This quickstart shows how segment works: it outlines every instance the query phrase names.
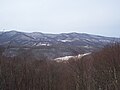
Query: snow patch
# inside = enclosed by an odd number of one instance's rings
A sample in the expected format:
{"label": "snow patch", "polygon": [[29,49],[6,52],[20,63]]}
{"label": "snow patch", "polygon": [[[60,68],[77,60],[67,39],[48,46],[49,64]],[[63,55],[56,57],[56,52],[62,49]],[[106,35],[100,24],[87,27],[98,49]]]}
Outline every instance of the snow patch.
{"label": "snow patch", "polygon": [[51,46],[51,44],[47,43],[40,43],[42,42],[39,43],[35,46]]}
{"label": "snow patch", "polygon": [[60,40],[58,41],[65,42],[73,42],[75,40]]}
{"label": "snow patch", "polygon": [[90,53],[86,53],[84,54],[80,54],[76,56],[69,56],[61,57],[54,59],[54,60],[58,62],[67,61],[72,58],[81,58],[85,56],[92,54]]}

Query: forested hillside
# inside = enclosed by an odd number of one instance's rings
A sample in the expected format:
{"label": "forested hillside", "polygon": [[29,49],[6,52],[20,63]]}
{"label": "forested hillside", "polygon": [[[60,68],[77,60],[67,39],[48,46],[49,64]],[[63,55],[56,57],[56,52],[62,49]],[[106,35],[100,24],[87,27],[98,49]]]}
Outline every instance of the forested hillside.
{"label": "forested hillside", "polygon": [[13,57],[18,55],[19,54],[24,51],[29,52],[26,50],[30,49],[32,50],[31,52],[35,58],[40,58],[41,55],[49,59],[53,59],[55,58],[67,56],[72,55],[72,56],[75,55],[92,52],[93,51],[98,50],[102,48],[109,43],[116,41],[120,41],[120,39],[118,38],[112,37],[108,37],[96,35],[89,34],[83,33],[75,33],[77,32],[70,33],[52,34],[48,34],[37,32],[30,33],[14,31],[9,31],[5,32],[1,32],[0,35],[0,46],[3,46],[7,49],[4,51],[4,55],[9,57]]}
{"label": "forested hillside", "polygon": [[2,55],[2,52],[4,52],[4,48],[0,47],[0,90],[120,90],[120,43],[115,43],[106,46],[102,49],[98,51],[92,53],[81,58],[72,58],[66,61],[61,62],[57,62],[53,60],[52,61],[45,58],[39,58],[39,60],[34,58],[29,52],[19,55],[15,57],[6,57]]}

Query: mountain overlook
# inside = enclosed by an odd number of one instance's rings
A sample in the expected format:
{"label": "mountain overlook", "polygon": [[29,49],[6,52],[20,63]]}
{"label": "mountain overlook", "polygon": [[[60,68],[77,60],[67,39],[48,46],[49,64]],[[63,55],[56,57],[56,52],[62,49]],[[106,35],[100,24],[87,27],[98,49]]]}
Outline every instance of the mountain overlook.
{"label": "mountain overlook", "polygon": [[10,49],[5,49],[7,50],[3,53],[8,56],[13,56],[19,54],[20,49],[24,49],[25,50],[31,49],[31,53],[34,53],[35,57],[44,56],[48,58],[56,58],[61,56],[72,55],[76,55],[82,53],[86,53],[94,51],[92,50],[97,50],[104,46],[105,45],[111,42],[115,41],[119,41],[119,38],[110,37],[106,37],[102,36],[88,34],[82,33],[70,33],[52,34],[46,34],[38,32],[29,33],[14,31],[10,31],[6,32],[0,32],[0,45],[5,47],[6,48],[10,47],[8,48]]}

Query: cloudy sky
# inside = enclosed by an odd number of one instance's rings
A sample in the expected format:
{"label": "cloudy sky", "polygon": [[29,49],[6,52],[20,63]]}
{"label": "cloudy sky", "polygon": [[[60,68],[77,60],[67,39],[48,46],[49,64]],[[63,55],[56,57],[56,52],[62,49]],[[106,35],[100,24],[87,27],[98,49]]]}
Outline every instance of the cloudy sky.
{"label": "cloudy sky", "polygon": [[36,32],[55,33],[72,32],[76,32],[80,33],[83,32],[87,33],[103,35],[110,36],[116,36],[120,37],[120,0],[0,0],[0,30],[4,30],[2,29],[9,30],[15,30],[29,32]]}

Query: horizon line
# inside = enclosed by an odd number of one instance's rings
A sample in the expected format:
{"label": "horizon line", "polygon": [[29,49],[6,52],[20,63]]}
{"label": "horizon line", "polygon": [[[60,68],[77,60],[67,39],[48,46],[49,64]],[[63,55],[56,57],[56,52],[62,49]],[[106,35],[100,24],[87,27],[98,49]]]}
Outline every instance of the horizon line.
{"label": "horizon line", "polygon": [[119,38],[120,38],[120,36],[111,36],[98,34],[91,33],[83,32],[79,32],[75,31],[71,32],[64,32],[54,33],[50,32],[52,33],[48,32],[46,32],[34,31],[36,32],[32,31],[25,31],[21,30],[23,31],[19,30],[11,29],[12,30],[8,30],[2,29],[4,30],[0,30],[0,32],[9,32],[13,31],[17,32],[30,33],[36,33],[49,34],[68,34],[73,33],[82,34],[86,34],[98,36],[108,37]]}

